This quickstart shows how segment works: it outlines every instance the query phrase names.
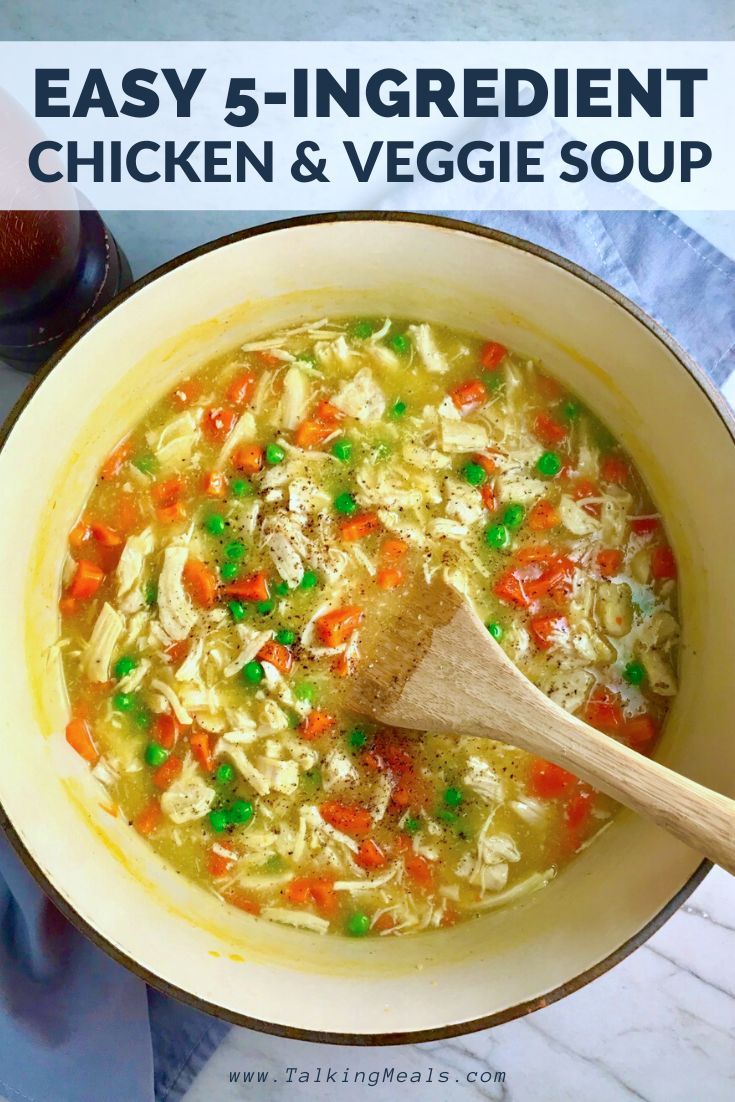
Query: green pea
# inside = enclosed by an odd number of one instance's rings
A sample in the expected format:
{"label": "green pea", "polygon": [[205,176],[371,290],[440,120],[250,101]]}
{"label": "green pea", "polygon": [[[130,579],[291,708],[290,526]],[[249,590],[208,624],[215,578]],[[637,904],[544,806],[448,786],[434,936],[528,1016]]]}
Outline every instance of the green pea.
{"label": "green pea", "polygon": [[228,561],[220,565],[219,569],[220,575],[223,581],[230,582],[234,580],[238,576],[240,569],[239,565],[235,562]]}
{"label": "green pea", "polygon": [[228,815],[229,820],[234,823],[241,824],[247,823],[253,818],[254,810],[252,803],[241,799],[234,801],[229,810]]}
{"label": "green pea", "polygon": [[393,405],[390,412],[391,417],[395,418],[399,418],[403,416],[407,409],[407,403],[399,398]]}
{"label": "green pea", "polygon": [[211,534],[217,536],[222,534],[225,530],[227,523],[224,517],[220,514],[212,513],[204,521],[204,528]]}
{"label": "green pea", "polygon": [[243,666],[242,674],[246,682],[253,685],[260,684],[264,677],[264,671],[263,666],[258,660],[252,660]]}
{"label": "green pea", "polygon": [[275,443],[267,443],[265,451],[265,456],[266,462],[270,465],[277,465],[283,462],[286,455],[285,450],[279,445]]}
{"label": "green pea", "polygon": [[297,700],[304,702],[312,703],[315,696],[315,688],[313,684],[306,682],[298,682],[294,687],[294,694]]}
{"label": "green pea", "polygon": [[486,626],[493,639],[499,642],[502,639],[504,632],[502,625],[496,621],[487,622]]}
{"label": "green pea", "polygon": [[228,763],[223,763],[218,766],[215,775],[215,780],[217,784],[222,785],[230,784],[234,778],[234,768]]}
{"label": "green pea", "polygon": [[315,791],[321,789],[322,785],[322,776],[320,767],[316,766],[304,772],[302,776],[302,781],[306,787]]}
{"label": "green pea", "polygon": [[525,514],[524,506],[518,503],[513,503],[507,507],[503,515],[503,523],[509,528],[517,528],[522,524]]}
{"label": "green pea", "polygon": [[435,818],[450,825],[456,823],[458,819],[457,813],[448,809],[441,809],[436,812]]}
{"label": "green pea", "polygon": [[232,495],[236,497],[250,496],[253,492],[253,487],[247,480],[239,478],[230,480],[229,488]]}
{"label": "green pea", "polygon": [[236,561],[242,559],[246,553],[245,545],[239,541],[233,541],[225,546],[224,550],[227,558]]}
{"label": "green pea", "polygon": [[229,823],[229,814],[223,809],[217,809],[209,812],[208,818],[211,829],[216,833],[222,833],[227,827]]}
{"label": "green pea", "polygon": [[346,439],[339,439],[332,444],[331,449],[332,455],[342,462],[348,462],[352,456],[353,446],[352,442]]}
{"label": "green pea", "polygon": [[337,512],[342,515],[349,516],[354,515],[357,511],[358,506],[354,495],[348,492],[343,492],[336,496],[334,500],[334,507]]}
{"label": "green pea", "polygon": [[359,319],[350,325],[350,335],[360,340],[368,339],[375,331],[375,324],[368,319]]}
{"label": "green pea", "polygon": [[646,672],[644,666],[639,662],[635,661],[631,661],[624,667],[623,675],[626,682],[634,686],[638,686],[642,684],[646,676]]}
{"label": "green pea", "polygon": [[318,585],[318,576],[315,571],[306,570],[299,585],[299,589],[308,590],[314,588]]}
{"label": "green pea", "polygon": [[132,710],[135,704],[135,696],[131,693],[118,693],[113,696],[113,706],[115,710],[123,712],[128,712]]}
{"label": "green pea", "polygon": [[487,528],[485,534],[485,540],[488,545],[496,549],[502,549],[507,548],[510,543],[510,535],[506,526],[502,524],[496,524]]}
{"label": "green pea", "polygon": [[387,338],[386,343],[396,352],[402,356],[407,356],[411,350],[411,341],[406,335],[397,333],[392,335]]}
{"label": "green pea", "polygon": [[241,601],[234,601],[229,602],[228,607],[233,620],[238,623],[245,619],[247,612],[246,607]]}
{"label": "green pea", "polygon": [[421,827],[421,820],[414,817],[408,817],[404,823],[404,830],[410,834],[416,834]]}
{"label": "green pea", "polygon": [[483,485],[487,478],[487,474],[481,465],[473,462],[469,462],[463,467],[461,472],[465,480],[472,486],[479,486]]}
{"label": "green pea", "polygon": [[267,600],[257,602],[255,606],[259,615],[268,615],[273,612],[276,602],[272,598]]}
{"label": "green pea", "polygon": [[114,668],[114,677],[119,680],[127,676],[138,666],[138,660],[130,656],[122,656],[116,661]]}
{"label": "green pea", "polygon": [[316,359],[314,355],[310,353],[306,352],[302,352],[297,355],[297,360],[303,363],[305,363],[311,366],[316,366]]}
{"label": "green pea", "polygon": [[463,794],[459,789],[453,786],[449,786],[445,791],[443,797],[444,803],[451,807],[457,807],[463,802]]}
{"label": "green pea", "polygon": [[562,470],[562,461],[558,454],[552,451],[546,451],[539,458],[536,465],[538,472],[547,477],[554,477]]}
{"label": "green pea", "polygon": [[281,629],[276,632],[275,638],[278,643],[285,646],[291,646],[296,640],[296,633],[289,629]]}
{"label": "green pea", "polygon": [[354,728],[348,735],[347,741],[350,747],[355,750],[363,749],[367,742],[367,734],[362,728]]}
{"label": "green pea", "polygon": [[345,927],[346,932],[349,936],[356,937],[361,937],[365,936],[369,933],[371,924],[369,916],[361,912],[357,912],[348,917]]}
{"label": "green pea", "polygon": [[146,584],[144,591],[144,598],[147,605],[150,606],[156,604],[158,597],[158,589],[157,584],[153,582],[150,582]]}
{"label": "green pea", "polygon": [[561,410],[562,417],[568,422],[576,421],[580,415],[580,408],[579,404],[571,400],[567,400],[562,403]]}
{"label": "green pea", "polygon": [[133,718],[135,725],[142,730],[148,730],[152,724],[152,716],[150,710],[144,707],[141,707],[135,711]]}
{"label": "green pea", "polygon": [[289,587],[287,583],[282,581],[277,583],[273,587],[273,592],[278,596],[282,597],[288,595],[289,591]]}
{"label": "green pea", "polygon": [[155,470],[157,465],[155,457],[150,454],[143,454],[133,459],[133,465],[140,471],[145,474],[150,474]]}
{"label": "green pea", "polygon": [[146,747],[144,756],[147,764],[153,767],[161,766],[169,757],[169,752],[159,744],[155,742],[150,742]]}

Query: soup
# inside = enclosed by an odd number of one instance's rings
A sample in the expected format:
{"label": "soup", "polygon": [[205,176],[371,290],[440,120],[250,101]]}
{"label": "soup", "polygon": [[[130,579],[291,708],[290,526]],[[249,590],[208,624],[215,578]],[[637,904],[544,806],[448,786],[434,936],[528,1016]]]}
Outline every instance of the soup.
{"label": "soup", "polygon": [[421,322],[380,319],[323,319],[253,341],[182,380],[109,455],[70,538],[62,579],[60,644],[71,711],[66,737],[107,790],[110,813],[121,815],[175,868],[244,912],[321,933],[390,936],[453,924],[543,887],[610,822],[616,805],[563,769],[501,743],[385,729],[350,712],[350,679],[360,663],[360,635],[369,620],[401,604],[415,576],[442,573],[472,600],[493,637],[528,678],[562,707],[645,754],[652,750],[676,688],[676,564],[660,517],[630,459],[595,416],[540,367],[497,343]]}

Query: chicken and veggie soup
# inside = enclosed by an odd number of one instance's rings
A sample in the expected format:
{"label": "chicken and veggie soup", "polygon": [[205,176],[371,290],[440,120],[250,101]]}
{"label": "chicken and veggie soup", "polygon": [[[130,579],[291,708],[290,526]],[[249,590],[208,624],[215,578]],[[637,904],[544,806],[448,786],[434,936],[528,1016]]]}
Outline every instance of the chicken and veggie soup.
{"label": "chicken and veggie soup", "polygon": [[307,323],[244,346],[179,383],[110,455],[70,537],[61,598],[61,647],[72,716],[65,737],[107,789],[106,807],[129,821],[175,868],[236,907],[291,926],[355,936],[400,934],[453,924],[542,887],[609,822],[616,805],[559,767],[502,744],[382,728],[350,713],[350,680],[360,662],[361,633],[370,620],[404,600],[413,577],[441,572],[473,601],[489,632],[525,674],[558,704],[639,751],[650,753],[676,687],[676,565],[660,518],[628,456],[595,417],[538,366],[499,344],[423,323],[355,319]]}

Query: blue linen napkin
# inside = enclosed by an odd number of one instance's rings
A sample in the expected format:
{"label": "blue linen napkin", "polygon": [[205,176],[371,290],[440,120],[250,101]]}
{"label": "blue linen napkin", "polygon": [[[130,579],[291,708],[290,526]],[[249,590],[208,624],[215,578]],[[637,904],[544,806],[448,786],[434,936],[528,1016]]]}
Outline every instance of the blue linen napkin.
{"label": "blue linen napkin", "polygon": [[[229,1027],[151,990],[89,942],[64,920],[35,884],[5,839],[0,836],[0,1092],[14,1102],[178,1102]],[[571,258],[617,287],[661,322],[721,386],[735,369],[735,264],[669,212],[452,212],[457,216],[517,234]]]}

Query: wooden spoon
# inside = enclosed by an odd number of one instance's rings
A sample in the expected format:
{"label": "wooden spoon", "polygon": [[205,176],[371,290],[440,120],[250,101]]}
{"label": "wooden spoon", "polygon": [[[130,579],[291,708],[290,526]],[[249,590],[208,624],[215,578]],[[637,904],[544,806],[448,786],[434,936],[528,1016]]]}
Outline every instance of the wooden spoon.
{"label": "wooden spoon", "polygon": [[379,623],[379,636],[369,640],[355,680],[353,703],[357,710],[391,726],[495,739],[523,749],[558,764],[636,812],[647,817],[730,872],[735,874],[735,801],[682,776],[591,727],[554,704],[519,671],[492,638],[471,606],[455,589],[440,578],[418,585],[393,621]]}

